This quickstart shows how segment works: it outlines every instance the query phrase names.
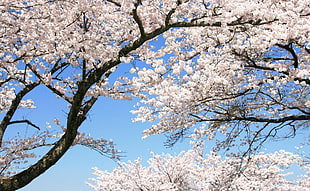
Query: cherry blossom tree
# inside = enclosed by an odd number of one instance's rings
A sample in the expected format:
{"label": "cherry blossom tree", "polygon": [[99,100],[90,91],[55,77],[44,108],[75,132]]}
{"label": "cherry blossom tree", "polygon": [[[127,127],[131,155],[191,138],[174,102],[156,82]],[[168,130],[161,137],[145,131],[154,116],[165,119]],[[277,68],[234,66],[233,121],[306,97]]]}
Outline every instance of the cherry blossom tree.
{"label": "cherry blossom tree", "polygon": [[[95,190],[100,191],[124,190],[133,191],[137,190],[146,191],[175,190],[175,191],[192,190],[202,191],[207,190],[215,191],[218,190],[292,190],[305,191],[309,189],[309,174],[296,181],[288,181],[285,177],[291,174],[286,169],[295,163],[299,163],[302,159],[298,156],[288,152],[282,151],[267,154],[260,153],[249,158],[241,158],[235,157],[223,159],[219,156],[212,152],[204,157],[201,151],[196,148],[179,154],[175,156],[168,154],[157,155],[153,154],[152,158],[148,160],[148,166],[144,167],[141,163],[141,159],[138,159],[133,162],[123,163],[119,163],[119,167],[110,172],[104,171],[94,168],[94,174],[98,177],[90,179],[94,184],[88,183],[89,186]],[[305,168],[309,168],[309,166],[302,166]]]}
{"label": "cherry blossom tree", "polygon": [[[184,17],[193,19],[198,26],[202,17],[204,23],[212,23],[213,26],[205,27],[187,27],[170,30],[163,34],[165,41],[164,46],[159,50],[150,51],[153,56],[146,62],[153,67],[137,69],[138,77],[131,79],[130,84],[139,89],[142,100],[133,112],[137,116],[135,121],[150,121],[155,123],[152,127],[144,131],[145,138],[153,134],[166,133],[170,136],[166,144],[172,145],[185,135],[198,139],[206,139],[213,140],[219,137],[226,137],[226,139],[218,140],[215,150],[223,148],[227,150],[236,145],[239,147],[244,145],[244,154],[257,151],[263,143],[270,137],[279,138],[293,137],[300,130],[309,126],[310,112],[310,64],[309,60],[310,52],[309,38],[310,32],[309,24],[310,20],[310,3],[305,1],[270,1],[210,1],[200,6],[205,6],[203,13]],[[179,14],[189,13],[195,6],[198,10],[198,5],[191,2],[187,10],[182,10]],[[170,52],[169,58],[163,56]]]}
{"label": "cherry blossom tree", "polygon": [[[58,161],[73,144],[82,144],[103,152],[113,158],[117,152],[111,144],[103,140],[95,140],[77,131],[100,96],[111,97],[115,99],[129,99],[133,96],[140,96],[142,105],[133,112],[137,114],[136,121],[148,121],[159,122],[144,132],[146,136],[162,133],[170,134],[169,143],[173,143],[194,127],[193,138],[207,137],[212,140],[218,132],[224,134],[228,139],[218,145],[229,148],[239,136],[250,150],[253,150],[268,137],[278,135],[279,130],[288,129],[294,133],[309,122],[309,31],[310,3],[306,1],[288,0],[244,1],[212,0],[208,1],[174,0],[27,0],[3,0],[0,4],[1,13],[0,24],[0,68],[1,72],[0,87],[0,108],[2,120],[0,124],[0,143],[3,150],[1,158],[1,173],[0,190],[15,190],[24,186],[43,173]],[[57,118],[54,123],[62,128],[59,135],[49,131],[27,139],[2,140],[11,124],[27,125],[37,129],[43,129],[28,119],[15,119],[16,114],[21,108],[35,109],[35,100],[31,99],[31,93],[43,85],[51,93],[68,104],[66,121],[61,125]],[[25,152],[43,146],[50,146],[50,150],[29,167],[17,172],[9,172],[12,164],[19,164],[27,158],[36,156]],[[135,77],[120,76],[116,81],[109,80],[110,74],[114,72],[120,64],[126,64],[136,62],[148,64],[145,68],[137,66],[130,70]],[[20,143],[27,143],[25,147],[13,148]],[[14,156],[7,159],[4,155]]]}

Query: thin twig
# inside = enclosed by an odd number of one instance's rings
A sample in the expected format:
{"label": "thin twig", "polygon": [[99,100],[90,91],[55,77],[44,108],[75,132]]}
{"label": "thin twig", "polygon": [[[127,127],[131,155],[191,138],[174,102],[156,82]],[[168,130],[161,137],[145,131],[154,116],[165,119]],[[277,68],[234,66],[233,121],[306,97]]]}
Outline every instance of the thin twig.
{"label": "thin twig", "polygon": [[32,126],[37,129],[40,130],[40,128],[39,127],[28,120],[16,120],[18,121],[13,121],[9,122],[8,126],[9,125],[19,123],[27,123],[27,124]]}

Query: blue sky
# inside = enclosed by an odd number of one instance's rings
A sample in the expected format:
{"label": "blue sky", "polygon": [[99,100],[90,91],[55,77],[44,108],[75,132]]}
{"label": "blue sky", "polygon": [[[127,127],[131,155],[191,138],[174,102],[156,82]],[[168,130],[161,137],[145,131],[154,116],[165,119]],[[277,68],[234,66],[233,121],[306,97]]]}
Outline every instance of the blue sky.
{"label": "blue sky", "polygon": [[[145,162],[150,156],[150,152],[161,153],[178,153],[182,150],[186,150],[190,148],[187,140],[181,143],[177,143],[174,147],[170,148],[164,147],[163,143],[165,139],[164,135],[158,135],[152,136],[145,140],[141,140],[143,130],[149,127],[151,123],[132,123],[130,119],[134,117],[129,111],[133,109],[133,106],[138,100],[126,101],[114,100],[110,98],[101,98],[91,111],[89,117],[79,130],[82,132],[90,133],[93,137],[108,139],[112,139],[116,145],[117,148],[125,152],[122,161],[133,160],[141,156]],[[110,171],[118,165],[114,161],[84,147],[80,146],[75,146],[69,150],[63,158],[46,172],[28,185],[20,190],[21,191],[92,191],[85,183],[90,177],[94,177],[92,174],[92,167],[97,167],[102,170],[106,170]],[[56,99],[54,95],[48,93],[48,90],[42,87],[38,89],[29,96],[36,101],[37,109],[31,110],[24,110],[18,114],[16,119],[28,119],[43,129],[47,120],[52,123],[54,118],[59,118],[61,122],[65,122],[65,112],[67,111],[66,104],[61,100]],[[267,151],[274,151],[282,149],[293,151],[295,146],[298,146],[305,136],[308,136],[308,130],[304,130],[294,139],[290,139],[285,141],[269,142],[265,144]],[[20,135],[25,136],[30,135],[35,129],[21,125],[11,125],[6,135],[9,136],[15,136],[17,131],[21,131]],[[121,69],[121,73],[128,69],[128,65]]]}
{"label": "blue sky", "polygon": [[[110,98],[101,98],[91,111],[89,117],[79,130],[83,132],[90,133],[93,137],[111,139],[115,142],[117,148],[124,151],[125,156],[122,161],[134,160],[141,156],[144,162],[150,157],[150,152],[161,153],[178,153],[182,150],[186,150],[190,148],[187,139],[181,143],[177,143],[173,148],[166,148],[162,145],[166,138],[162,135],[158,135],[152,136],[145,140],[141,139],[142,135],[141,132],[150,126],[150,123],[132,123],[131,118],[135,117],[129,111],[133,109],[133,105],[139,100],[127,101],[114,100]],[[42,175],[36,179],[27,186],[19,190],[22,191],[53,191],[57,190],[66,191],[92,191],[85,183],[90,177],[94,177],[92,174],[92,167],[97,167],[102,170],[106,170],[110,171],[118,165],[110,159],[105,157],[94,151],[92,151],[85,147],[79,146],[75,146],[69,150],[65,156],[55,165]],[[39,125],[44,126],[46,121],[52,122],[55,117],[59,117],[61,121],[65,121],[65,114],[66,106],[61,100],[55,99],[54,95],[48,94],[44,88],[40,88],[32,94],[36,101],[37,109],[33,110],[24,110],[20,116],[31,120]],[[299,144],[301,139],[297,138],[286,141],[276,142],[271,142],[267,143],[268,151],[273,151],[281,149],[289,150],[293,150],[295,146]],[[8,134],[13,135],[20,126],[11,126]],[[34,129],[27,126],[25,134],[30,133]],[[303,133],[307,134],[307,129]],[[307,136],[301,134],[300,137]]]}
{"label": "blue sky", "polygon": [[[134,116],[129,112],[135,108],[133,106],[137,103],[138,99],[131,101],[114,100],[110,98],[105,98],[101,97],[89,114],[89,118],[84,122],[79,131],[88,133],[97,138],[112,139],[116,145],[116,148],[125,152],[122,161],[134,160],[141,156],[145,165],[147,159],[151,157],[150,152],[159,153],[169,153],[176,154],[183,150],[188,150],[190,147],[186,138],[182,143],[178,142],[174,147],[168,148],[164,147],[165,135],[154,135],[145,140],[141,140],[143,130],[151,126],[151,123],[132,123],[131,120]],[[94,177],[92,168],[97,167],[102,170],[106,170],[110,171],[117,166],[116,162],[82,146],[75,146],[69,150],[63,158],[46,172],[28,185],[19,191],[53,191],[57,190],[62,191],[93,191],[85,183],[89,178]],[[16,115],[17,119],[28,119],[43,129],[46,125],[46,120],[52,124],[54,118],[59,118],[61,122],[65,122],[66,113],[68,110],[64,101],[55,98],[55,95],[51,94],[46,88],[40,87],[29,95],[36,103],[37,109],[24,109]],[[296,138],[283,141],[271,142],[267,142],[263,151],[270,152],[282,149],[289,151],[294,151],[294,147],[299,145],[303,138],[308,136],[308,130],[303,130]],[[36,130],[31,126],[26,127],[22,125],[11,125],[6,136],[14,136],[18,130],[21,136],[28,136]],[[124,64],[110,77],[114,78],[120,75],[128,74],[130,64]],[[137,63],[140,68],[141,63]]]}
{"label": "blue sky", "polygon": [[[162,145],[165,138],[163,135],[159,135],[153,136],[145,140],[141,140],[141,131],[149,126],[151,124],[131,123],[131,119],[133,116],[129,112],[132,108],[134,102],[128,101],[117,101],[110,99],[101,99],[92,111],[91,116],[81,128],[82,131],[88,132],[95,137],[101,137],[114,140],[118,148],[126,152],[123,161],[134,160],[140,156],[145,162],[150,156],[150,152],[160,153],[164,152],[177,153],[182,150],[187,150],[189,147],[186,140],[182,143],[179,143],[172,148],[166,148]],[[70,149],[68,153],[54,166],[45,173],[28,185],[20,190],[21,191],[51,191],[59,190],[64,191],[92,191],[85,183],[89,177],[93,177],[91,167],[97,167],[100,169],[110,171],[118,165],[115,162],[107,158],[102,156],[98,153],[81,146],[77,146]],[[295,145],[300,143],[295,139],[289,141],[272,143],[270,150],[275,150],[287,148],[291,151]]]}
{"label": "blue sky", "polygon": [[[136,160],[139,156],[144,160],[145,164],[147,159],[151,157],[150,152],[161,153],[178,153],[182,150],[186,150],[190,148],[187,140],[171,148],[164,147],[165,135],[159,135],[153,136],[145,140],[141,140],[143,130],[149,127],[151,123],[132,123],[131,120],[134,116],[129,112],[135,108],[133,106],[137,103],[138,99],[131,101],[115,100],[111,98],[107,98],[101,97],[89,114],[88,118],[79,129],[80,132],[88,133],[96,138],[103,138],[108,140],[112,139],[116,145],[116,148],[122,150],[124,156],[121,161]],[[82,146],[75,146],[70,149],[62,159],[46,172],[28,185],[19,191],[53,191],[57,190],[66,191],[89,191],[93,190],[84,183],[92,176],[93,170],[90,168],[97,167],[103,170],[111,170],[117,166],[116,162],[94,151]],[[27,119],[39,126],[44,131],[47,121],[57,129],[53,122],[53,118],[59,118],[61,122],[65,123],[66,118],[66,113],[68,109],[65,102],[60,99],[56,99],[55,95],[49,93],[48,89],[42,86],[38,88],[27,97],[35,100],[36,109],[23,109],[16,114],[15,120]],[[37,131],[33,126],[18,125],[11,125],[6,133],[6,137],[13,137],[18,132],[21,137],[26,137]],[[122,75],[127,70],[129,65],[124,65],[117,73]]]}
{"label": "blue sky", "polygon": [[[116,144],[116,148],[123,150],[125,156],[122,160],[124,161],[131,160],[141,157],[145,160],[150,157],[150,152],[160,153],[164,152],[177,153],[181,150],[189,148],[189,144],[179,144],[172,148],[166,148],[162,145],[165,138],[163,135],[155,136],[149,138],[145,140],[141,140],[142,134],[140,132],[151,124],[131,123],[131,118],[134,116],[128,112],[133,109],[134,101],[119,101],[108,98],[102,98],[90,113],[90,118],[83,125],[80,130],[89,133],[95,137],[100,137],[113,140]],[[111,170],[118,165],[110,159],[105,157],[94,151],[92,151],[85,147],[79,146],[75,146],[53,167],[44,174],[32,182],[31,184],[20,190],[23,191],[42,191],[43,187],[45,191],[53,191],[57,190],[66,191],[86,191],[91,190],[85,183],[89,177],[93,177],[91,167],[97,167],[103,170]],[[44,115],[50,115],[52,109],[46,113],[39,111],[33,111],[31,115],[41,113],[43,119]],[[40,118],[41,116],[36,116]]]}

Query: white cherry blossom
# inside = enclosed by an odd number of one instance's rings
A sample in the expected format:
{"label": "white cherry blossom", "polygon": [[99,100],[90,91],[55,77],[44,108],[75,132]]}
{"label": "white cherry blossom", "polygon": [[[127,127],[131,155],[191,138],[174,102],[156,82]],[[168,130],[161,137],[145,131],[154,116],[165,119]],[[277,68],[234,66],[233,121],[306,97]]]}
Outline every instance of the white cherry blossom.
{"label": "white cherry blossom", "polygon": [[[12,124],[27,125],[39,130],[40,128],[29,119],[16,119],[16,113],[23,108],[33,109],[37,107],[31,93],[42,87],[48,88],[50,94],[65,101],[67,114],[63,129],[48,152],[35,163],[21,171],[7,172],[10,178],[0,178],[0,190],[16,190],[26,185],[58,161],[72,145],[76,144],[76,137],[80,137],[80,144],[86,144],[90,137],[84,139],[79,130],[99,96],[111,97],[115,99],[131,99],[133,95],[141,98],[141,103],[133,113],[137,114],[135,121],[151,121],[155,124],[144,131],[145,137],[165,132],[170,135],[169,143],[173,144],[182,136],[189,135],[196,139],[227,137],[231,138],[219,142],[217,149],[221,148],[228,149],[232,145],[241,143],[245,148],[245,153],[255,152],[266,139],[282,130],[290,136],[309,124],[309,68],[310,3],[306,1],[288,0],[252,0],[248,1],[210,0],[39,0],[26,1],[18,0],[2,0],[0,4],[0,104],[1,121],[0,126],[0,145],[7,144],[4,148],[13,148],[19,140],[14,139],[4,140],[4,136]],[[115,77],[121,64],[132,64],[134,68]],[[28,137],[30,145],[38,143],[41,138]],[[24,151],[20,150],[18,158],[22,160]],[[93,141],[104,148],[105,144]],[[169,188],[170,183],[162,189]]]}

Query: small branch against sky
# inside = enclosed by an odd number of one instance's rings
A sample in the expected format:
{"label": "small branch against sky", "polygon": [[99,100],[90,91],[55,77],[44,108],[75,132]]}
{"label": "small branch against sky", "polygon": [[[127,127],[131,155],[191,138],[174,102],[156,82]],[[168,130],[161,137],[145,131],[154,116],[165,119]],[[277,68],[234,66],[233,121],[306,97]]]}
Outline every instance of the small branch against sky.
{"label": "small branch against sky", "polygon": [[28,120],[19,120],[15,121],[11,121],[10,120],[9,125],[14,124],[21,123],[25,123],[39,130],[40,130],[40,127],[39,127]]}

